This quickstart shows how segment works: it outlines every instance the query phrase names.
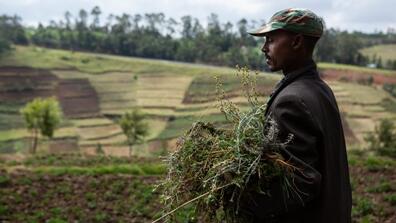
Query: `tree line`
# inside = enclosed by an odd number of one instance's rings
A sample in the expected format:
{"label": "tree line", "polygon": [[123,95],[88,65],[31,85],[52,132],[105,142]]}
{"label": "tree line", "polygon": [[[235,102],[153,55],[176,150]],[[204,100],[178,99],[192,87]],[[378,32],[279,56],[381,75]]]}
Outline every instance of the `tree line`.
{"label": "tree line", "polygon": [[[184,16],[177,20],[170,17],[166,17],[164,13],[128,14],[115,15],[111,14],[103,19],[102,10],[97,6],[89,11],[82,9],[76,15],[66,12],[63,19],[56,21],[52,20],[46,25],[40,24],[36,27],[23,27],[21,17],[4,15],[0,17],[0,52],[10,50],[10,43],[17,44],[33,44],[45,47],[84,51],[150,58],[154,58],[225,66],[246,65],[252,69],[266,69],[260,49],[264,40],[247,35],[247,31],[260,25],[259,21],[249,21],[243,18],[234,24],[230,22],[222,23],[216,14],[209,14],[206,25],[197,19],[189,15]],[[325,30],[324,34],[318,43],[314,56],[318,61],[360,65],[366,65],[371,62],[385,68],[396,69],[396,61],[383,61],[379,58],[369,58],[362,55],[359,50],[365,47],[377,44],[396,43],[396,34],[393,29],[386,33],[381,32],[369,34],[358,32],[348,32],[330,28]]]}

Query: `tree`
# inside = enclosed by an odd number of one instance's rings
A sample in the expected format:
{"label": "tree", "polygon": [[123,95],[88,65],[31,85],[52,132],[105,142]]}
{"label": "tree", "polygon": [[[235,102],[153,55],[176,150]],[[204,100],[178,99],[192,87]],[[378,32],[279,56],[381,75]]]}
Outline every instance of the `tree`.
{"label": "tree", "polygon": [[66,29],[69,30],[71,29],[71,22],[72,14],[68,11],[66,11],[64,15],[66,21],[65,25],[66,23]]}
{"label": "tree", "polygon": [[148,127],[147,123],[144,122],[145,115],[143,114],[138,110],[135,109],[130,112],[126,112],[118,121],[118,123],[120,126],[123,132],[127,138],[127,143],[129,147],[129,156],[131,156],[132,152],[132,146],[135,144],[143,141],[144,137],[148,135]]}
{"label": "tree", "polygon": [[5,52],[9,51],[11,49],[10,45],[8,41],[4,39],[0,36],[0,55]]}
{"label": "tree", "polygon": [[98,7],[100,6],[96,6],[91,10],[91,14],[93,17],[93,21],[91,25],[91,29],[94,31],[95,31],[99,28],[100,24],[100,14],[102,13],[100,8]]}
{"label": "tree", "polygon": [[184,16],[181,18],[182,24],[182,28],[181,32],[182,38],[191,39],[193,35],[192,34],[193,25],[192,24],[192,17],[188,15],[189,16]]}
{"label": "tree", "polygon": [[356,56],[359,52],[360,51],[358,50],[362,48],[362,44],[361,41],[356,34],[353,33],[349,34],[348,32],[344,31],[345,32],[338,33],[336,39],[336,46],[335,62],[339,63],[352,64],[356,64]]}
{"label": "tree", "polygon": [[43,136],[47,137],[52,138],[54,133],[55,128],[61,123],[62,115],[61,109],[57,100],[53,98],[44,99],[38,98],[32,101],[25,106],[21,111],[23,118],[28,129],[32,134],[32,139],[31,152],[35,154],[37,146],[39,137],[39,133]]}
{"label": "tree", "polygon": [[334,62],[335,58],[336,50],[337,46],[336,39],[337,33],[334,29],[330,29],[328,30],[324,30],[324,32],[322,36],[319,40],[315,48],[314,55],[315,59],[319,61],[330,62]]}
{"label": "tree", "polygon": [[392,157],[396,157],[396,129],[394,124],[391,120],[387,119],[383,119],[375,128],[374,132],[370,132],[365,139],[368,143],[369,144],[369,148],[374,150],[381,155],[384,155]]}
{"label": "tree", "polygon": [[26,35],[25,30],[21,23],[22,19],[18,16],[13,16],[1,15],[0,18],[0,38],[10,43],[19,44],[24,44],[22,45],[28,44],[28,39]]}
{"label": "tree", "polygon": [[377,62],[377,68],[383,68],[382,64],[382,60],[381,56],[379,56]]}

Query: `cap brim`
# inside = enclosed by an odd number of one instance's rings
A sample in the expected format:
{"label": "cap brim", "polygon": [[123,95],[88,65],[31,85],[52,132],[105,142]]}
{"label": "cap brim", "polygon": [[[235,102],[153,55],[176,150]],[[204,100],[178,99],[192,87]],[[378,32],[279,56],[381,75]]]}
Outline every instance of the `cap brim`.
{"label": "cap brim", "polygon": [[251,35],[256,36],[265,36],[265,34],[274,30],[272,26],[269,24],[267,24],[255,30],[249,31],[247,32]]}

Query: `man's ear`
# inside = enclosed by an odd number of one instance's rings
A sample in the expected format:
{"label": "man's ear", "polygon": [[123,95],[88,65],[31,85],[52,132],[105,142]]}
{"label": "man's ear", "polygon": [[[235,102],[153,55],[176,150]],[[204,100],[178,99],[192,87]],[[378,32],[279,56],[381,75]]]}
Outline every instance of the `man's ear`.
{"label": "man's ear", "polygon": [[301,49],[303,47],[304,43],[304,36],[302,34],[298,34],[294,36],[292,43],[292,48],[295,50]]}

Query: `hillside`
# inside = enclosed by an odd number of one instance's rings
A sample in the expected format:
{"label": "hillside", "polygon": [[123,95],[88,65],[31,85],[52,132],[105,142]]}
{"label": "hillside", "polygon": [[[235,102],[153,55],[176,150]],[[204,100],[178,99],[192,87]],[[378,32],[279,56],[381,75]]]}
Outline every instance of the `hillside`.
{"label": "hillside", "polygon": [[374,56],[378,58],[380,57],[382,61],[383,65],[385,65],[386,64],[388,60],[395,61],[396,59],[396,44],[380,44],[382,45],[377,45],[362,49],[360,51],[363,55],[369,57],[371,60]]}
{"label": "hillside", "polygon": [[[120,129],[115,123],[115,119],[124,112],[134,108],[139,108],[148,115],[147,121],[151,130],[147,142],[136,147],[136,153],[146,156],[173,147],[175,138],[181,135],[194,121],[201,120],[222,123],[225,119],[216,107],[215,82],[213,76],[220,76],[227,94],[233,101],[243,107],[247,105],[234,69],[185,63],[97,54],[65,51],[33,47],[16,46],[13,52],[0,59],[0,153],[13,153],[26,150],[29,133],[25,130],[19,115],[19,109],[28,101],[36,97],[56,96],[60,101],[66,120],[55,135],[55,139],[42,143],[41,150],[58,151],[80,151],[93,154],[98,144],[102,145],[105,153],[122,156],[127,154],[127,148],[124,143],[125,139]],[[344,118],[345,131],[348,143],[361,143],[366,132],[372,130],[377,120],[386,117],[395,118],[395,100],[379,86],[385,82],[396,83],[396,75],[393,71],[371,69],[345,65],[319,64],[319,68],[334,91]],[[260,100],[264,103],[276,82],[280,79],[280,75],[260,73],[257,80]],[[357,83],[373,76],[374,85],[368,86]]]}

